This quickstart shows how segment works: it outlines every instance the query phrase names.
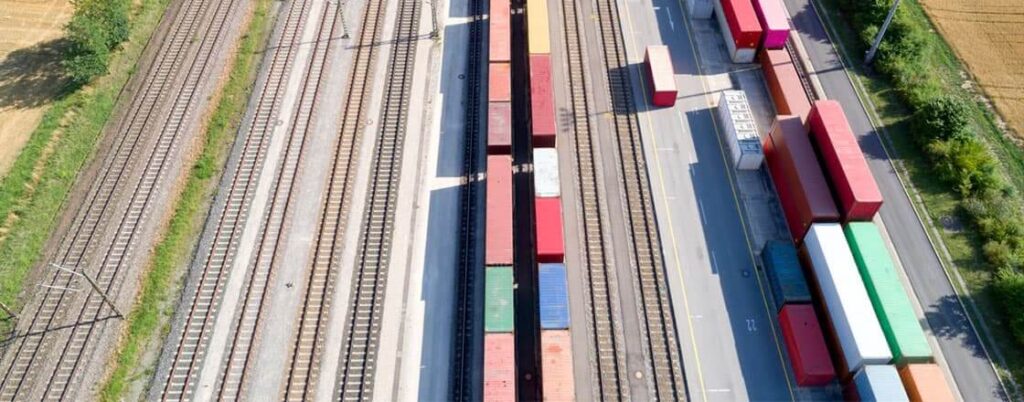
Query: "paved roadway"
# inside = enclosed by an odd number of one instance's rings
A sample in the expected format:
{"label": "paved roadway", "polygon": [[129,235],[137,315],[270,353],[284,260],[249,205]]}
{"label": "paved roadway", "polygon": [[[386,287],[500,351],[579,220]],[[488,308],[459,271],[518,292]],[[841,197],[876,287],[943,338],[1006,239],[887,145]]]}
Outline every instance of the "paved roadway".
{"label": "paved roadway", "polygon": [[860,144],[886,201],[880,213],[914,290],[924,311],[928,326],[937,340],[964,399],[970,401],[1006,399],[989,359],[968,319],[962,306],[918,218],[881,142],[878,132],[870,121],[816,12],[809,0],[784,0],[799,35],[817,72],[826,96],[841,102],[853,130],[860,137]]}

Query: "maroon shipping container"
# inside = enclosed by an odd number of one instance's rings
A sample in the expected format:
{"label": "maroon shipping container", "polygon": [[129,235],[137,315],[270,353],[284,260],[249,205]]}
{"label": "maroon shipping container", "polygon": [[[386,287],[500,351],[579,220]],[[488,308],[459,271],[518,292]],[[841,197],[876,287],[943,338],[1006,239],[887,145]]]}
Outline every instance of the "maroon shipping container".
{"label": "maroon shipping container", "polygon": [[513,216],[512,211],[512,173],[511,169],[512,161],[511,157],[506,155],[489,155],[487,161],[486,230],[486,244],[485,265],[511,265],[513,252],[512,233]]}
{"label": "maroon shipping container", "polygon": [[664,106],[669,107],[674,105],[677,97],[677,90],[674,72],[668,47],[659,45],[660,46],[647,46],[645,53],[645,65],[647,70],[649,87],[652,93],[652,104],[656,106]]}
{"label": "maroon shipping container", "polygon": [[498,62],[510,62],[510,0],[490,0],[489,47],[489,60],[491,63]]}
{"label": "maroon shipping container", "polygon": [[508,102],[492,102],[488,104],[488,141],[487,146],[488,154],[510,154],[511,146],[511,104]]}
{"label": "maroon shipping container", "polygon": [[507,102],[511,101],[511,75],[510,64],[506,63],[490,63],[489,68],[489,88],[488,90],[490,102]]}
{"label": "maroon shipping container", "polygon": [[484,338],[484,376],[483,401],[501,401],[514,402],[516,398],[516,376],[514,335],[510,333],[485,333]]}
{"label": "maroon shipping container", "polygon": [[759,46],[763,32],[754,7],[751,0],[721,0],[721,4],[725,18],[736,48],[744,48],[755,49]]}
{"label": "maroon shipping container", "polygon": [[761,51],[758,57],[765,77],[765,81],[778,114],[783,115],[797,115],[805,121],[811,109],[811,105],[792,60],[787,51],[783,49],[770,50],[766,49]]}
{"label": "maroon shipping container", "polygon": [[864,157],[840,104],[833,100],[821,100],[815,102],[806,124],[813,142],[822,160],[834,194],[838,200],[843,221],[870,221],[882,205],[883,198]]}
{"label": "maroon shipping container", "polygon": [[798,116],[781,115],[777,118],[769,134],[764,140],[764,152],[769,171],[775,185],[794,242],[800,244],[805,233],[813,222],[835,222],[839,220],[839,214],[830,192],[808,136]]}
{"label": "maroon shipping container", "polygon": [[543,397],[545,401],[575,401],[575,394],[572,352],[572,342],[569,330],[541,330],[542,383]]}
{"label": "maroon shipping container", "polygon": [[551,74],[551,60],[549,54],[533,54],[529,55],[530,72],[531,110],[533,143],[534,147],[555,147],[556,127],[553,93]]}
{"label": "maroon shipping container", "polygon": [[562,227],[561,200],[558,196],[549,198],[535,198],[536,202],[536,206],[537,258],[539,263],[556,263],[563,262],[564,258],[564,245]]}
{"label": "maroon shipping container", "polygon": [[813,307],[808,304],[787,304],[780,310],[778,318],[781,330],[790,359],[797,384],[801,386],[810,386],[823,385],[835,379],[835,372],[822,331]]}

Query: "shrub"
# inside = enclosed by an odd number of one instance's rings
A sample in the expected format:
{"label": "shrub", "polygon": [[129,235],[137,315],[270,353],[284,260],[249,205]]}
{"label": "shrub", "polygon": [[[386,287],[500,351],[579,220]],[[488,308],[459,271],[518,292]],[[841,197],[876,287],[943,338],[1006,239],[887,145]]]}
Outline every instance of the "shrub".
{"label": "shrub", "polygon": [[1013,336],[1020,343],[1024,343],[1024,274],[1012,269],[1002,267],[999,271],[994,284],[994,288],[1005,312],[1005,318]]}
{"label": "shrub", "polygon": [[971,137],[966,138],[940,139],[933,139],[926,146],[927,153],[931,157],[936,169],[936,173],[944,180],[954,185],[961,196],[968,197],[984,193],[989,190],[1000,188],[1002,184],[996,169],[996,162],[989,150],[978,140]]}
{"label": "shrub", "polygon": [[950,95],[944,95],[930,100],[924,103],[913,116],[911,128],[915,136],[922,142],[926,142],[932,139],[947,140],[953,139],[964,140],[974,135],[969,130],[970,115],[968,103],[958,96]]}

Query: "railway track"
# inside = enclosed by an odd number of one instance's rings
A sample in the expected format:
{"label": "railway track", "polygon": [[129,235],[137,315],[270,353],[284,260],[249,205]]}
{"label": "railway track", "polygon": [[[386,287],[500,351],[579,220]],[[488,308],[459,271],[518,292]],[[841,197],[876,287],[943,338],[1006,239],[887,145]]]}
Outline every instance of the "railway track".
{"label": "railway track", "polygon": [[[143,74],[146,78],[132,102],[125,120],[117,129],[114,150],[107,158],[97,182],[78,211],[69,231],[61,240],[54,263],[70,269],[88,271],[86,264],[98,246],[104,251],[98,272],[87,272],[106,293],[116,291],[127,256],[135,245],[137,235],[156,187],[162,183],[172,150],[180,145],[179,137],[189,114],[195,112],[196,96],[202,78],[207,75],[209,56],[224,31],[226,21],[236,1],[214,2],[195,0],[182,5],[176,13],[169,38],[162,43],[155,59]],[[0,387],[0,399],[6,400],[34,398],[26,394],[39,386],[45,399],[66,399],[82,372],[79,366],[84,355],[88,355],[96,324],[112,316],[99,296],[90,291],[79,305],[68,305],[76,300],[70,287],[75,286],[75,276],[60,269],[49,279],[38,305],[30,305],[31,312],[27,330],[13,341]],[[144,171],[132,186],[131,167],[144,156]],[[114,194],[133,194],[127,206],[119,210]],[[105,228],[113,222],[117,222],[115,237],[112,241],[102,238]],[[60,351],[56,362],[37,360],[55,347]],[[196,57],[191,58],[187,52],[197,35],[202,37]],[[158,131],[156,143],[149,149],[143,132]],[[72,332],[65,337],[55,334],[52,330],[69,325]],[[172,101],[169,115],[163,116],[160,101]],[[64,326],[67,315],[78,309],[78,320]],[[214,14],[209,25],[202,26],[202,22],[212,6]],[[46,376],[42,384],[33,384],[41,376]]]}

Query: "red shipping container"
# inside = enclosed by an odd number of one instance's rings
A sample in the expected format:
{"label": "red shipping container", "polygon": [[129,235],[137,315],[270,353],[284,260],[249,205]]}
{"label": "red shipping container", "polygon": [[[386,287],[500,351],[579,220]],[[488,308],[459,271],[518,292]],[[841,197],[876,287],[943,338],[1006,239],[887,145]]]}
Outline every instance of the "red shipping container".
{"label": "red shipping container", "polygon": [[487,144],[488,154],[510,154],[511,146],[511,104],[508,102],[492,102],[488,104],[488,142]]}
{"label": "red shipping container", "polygon": [[721,4],[725,18],[736,48],[743,48],[756,49],[760,44],[763,31],[759,22],[753,5],[751,0],[721,0]]}
{"label": "red shipping container", "polygon": [[575,400],[573,364],[572,355],[572,342],[569,330],[542,330],[541,337],[542,383],[543,399],[547,401],[571,401]]}
{"label": "red shipping container", "polygon": [[490,155],[487,160],[486,231],[485,265],[511,265],[513,252],[512,231],[513,218],[512,207],[512,157],[505,155]]}
{"label": "red shipping container", "polygon": [[555,147],[556,127],[552,82],[551,77],[551,60],[549,54],[533,54],[529,55],[530,72],[531,110],[533,143],[534,147]]}
{"label": "red shipping container", "polygon": [[564,247],[562,227],[561,200],[558,196],[553,198],[535,198],[536,202],[536,206],[537,258],[539,263],[556,263],[563,262],[564,258]]}
{"label": "red shipping container", "polygon": [[674,105],[677,95],[677,90],[674,72],[668,47],[659,45],[660,46],[647,46],[645,53],[645,63],[648,75],[648,81],[652,94],[652,103],[656,106],[665,106],[669,107]]}
{"label": "red shipping container", "polygon": [[781,205],[795,243],[800,244],[805,233],[813,222],[835,222],[839,220],[839,215],[809,138],[798,116],[780,115],[773,125],[770,133],[764,140],[764,152],[770,175],[775,183]]}
{"label": "red shipping container", "polygon": [[489,62],[510,62],[510,0],[491,0],[490,4],[489,57]]}
{"label": "red shipping container", "polygon": [[835,379],[835,373],[824,338],[822,331],[813,307],[808,304],[787,304],[780,310],[778,318],[797,384],[801,386],[812,386],[825,384]]}
{"label": "red shipping container", "polygon": [[507,102],[511,101],[511,72],[509,63],[490,63],[489,68],[489,102]]}
{"label": "red shipping container", "polygon": [[761,51],[758,58],[764,74],[765,80],[778,114],[783,115],[796,115],[805,121],[810,111],[811,105],[795,67],[787,51],[783,49],[770,50],[766,49]]}
{"label": "red shipping container", "polygon": [[503,401],[514,402],[516,398],[516,376],[514,335],[510,333],[485,333],[484,338],[484,376],[483,401]]}
{"label": "red shipping container", "polygon": [[843,221],[870,221],[881,207],[883,198],[864,157],[840,104],[833,100],[822,100],[815,102],[807,120],[807,124],[812,140],[822,160],[834,194],[838,200]]}

